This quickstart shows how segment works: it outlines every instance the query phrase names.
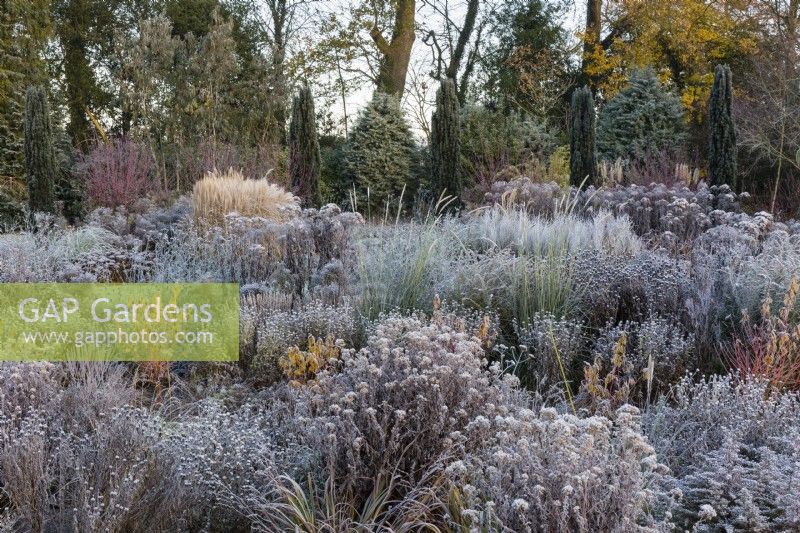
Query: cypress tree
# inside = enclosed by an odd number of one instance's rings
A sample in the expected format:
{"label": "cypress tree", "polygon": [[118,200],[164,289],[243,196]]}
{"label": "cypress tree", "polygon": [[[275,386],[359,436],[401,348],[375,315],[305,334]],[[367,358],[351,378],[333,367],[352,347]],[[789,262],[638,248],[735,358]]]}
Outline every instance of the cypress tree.
{"label": "cypress tree", "polygon": [[57,173],[50,120],[49,109],[46,91],[42,86],[30,86],[26,93],[25,106],[24,147],[26,167],[26,178],[29,196],[29,205],[31,213],[40,212],[55,213],[55,184]]}
{"label": "cypress tree", "polygon": [[46,79],[47,65],[45,61],[47,44],[51,36],[50,13],[52,9],[51,2],[29,0],[25,2],[13,1],[0,1],[0,177],[14,179],[14,185],[21,184],[25,174],[24,141],[25,101],[26,86],[41,83]]}
{"label": "cypress tree", "polygon": [[318,205],[322,202],[319,183],[321,167],[320,149],[316,124],[313,96],[307,83],[300,90],[293,100],[292,117],[289,132],[289,171],[293,190],[302,200],[305,205]]}
{"label": "cypress tree", "polygon": [[709,101],[709,120],[710,130],[709,153],[709,182],[713,185],[728,184],[732,189],[736,189],[737,181],[737,153],[735,129],[731,113],[732,95],[732,84],[730,68],[726,65],[716,65],[714,81]]}
{"label": "cypress tree", "polygon": [[459,162],[460,142],[459,136],[460,126],[459,104],[455,84],[451,79],[446,79],[441,82],[436,99],[436,109],[432,116],[431,141],[432,192],[437,197],[444,191],[449,195],[454,195],[456,199],[460,198],[463,186],[460,166]]}
{"label": "cypress tree", "polygon": [[572,96],[571,105],[570,128],[570,184],[577,187],[582,184],[589,186],[595,184],[597,173],[597,167],[595,141],[595,112],[593,96],[590,87],[586,86],[575,91]]}

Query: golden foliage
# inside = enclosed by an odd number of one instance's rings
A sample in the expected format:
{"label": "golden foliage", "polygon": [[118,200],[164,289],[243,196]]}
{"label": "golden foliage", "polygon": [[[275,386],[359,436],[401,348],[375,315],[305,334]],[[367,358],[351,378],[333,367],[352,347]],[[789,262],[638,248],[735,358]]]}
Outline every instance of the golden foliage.
{"label": "golden foliage", "polygon": [[193,204],[195,219],[211,225],[223,226],[225,215],[235,213],[249,217],[261,217],[279,221],[287,220],[295,215],[299,209],[298,199],[280,186],[270,183],[264,179],[246,179],[240,172],[230,169],[224,173],[212,171],[195,184],[193,192]]}
{"label": "golden foliage", "polygon": [[[628,340],[627,332],[622,334],[613,346],[610,360],[611,366],[603,376],[604,366],[602,357],[598,356],[593,364],[584,366],[584,380],[582,385],[593,411],[613,412],[616,408],[630,401],[635,387],[638,382],[633,365],[625,359]],[[648,368],[642,377],[647,378]]]}
{"label": "golden foliage", "polygon": [[324,340],[309,336],[307,350],[302,350],[297,346],[290,347],[286,356],[280,359],[279,365],[285,376],[289,379],[291,384],[298,386],[314,380],[318,372],[330,365],[333,361],[338,360],[341,354],[341,342],[336,342],[332,336]]}
{"label": "golden foliage", "polygon": [[713,83],[713,66],[721,62],[727,62],[755,53],[757,42],[754,32],[755,22],[748,11],[748,2],[744,0],[721,2],[710,0],[620,0],[614,2],[615,20],[611,25],[623,29],[624,38],[616,37],[605,50],[600,44],[592,46],[585,60],[586,72],[591,78],[602,80],[599,88],[606,98],[612,97],[624,87],[630,70],[650,66],[656,67],[663,81],[670,79],[680,88],[680,96],[691,117],[697,118],[703,111]]}

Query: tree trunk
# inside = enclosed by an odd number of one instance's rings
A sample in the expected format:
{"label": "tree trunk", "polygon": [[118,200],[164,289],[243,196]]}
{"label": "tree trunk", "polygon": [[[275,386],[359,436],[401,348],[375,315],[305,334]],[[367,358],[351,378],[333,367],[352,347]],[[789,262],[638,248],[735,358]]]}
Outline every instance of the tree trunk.
{"label": "tree trunk", "polygon": [[469,0],[463,28],[459,34],[456,46],[447,69],[445,76],[446,79],[456,80],[466,48],[475,25],[479,7],[479,0]]}
{"label": "tree trunk", "polygon": [[395,15],[393,32],[390,43],[385,39],[377,25],[373,26],[370,34],[382,56],[376,86],[379,91],[394,96],[399,99],[403,93],[413,44],[416,38],[415,29],[416,0],[398,0]]}
{"label": "tree trunk", "polygon": [[783,160],[783,152],[784,148],[786,119],[785,111],[782,111],[780,141],[778,155],[778,164],[776,174],[775,183],[772,194],[770,212],[774,214],[779,186],[781,177]]}
{"label": "tree trunk", "polygon": [[591,58],[594,52],[596,46],[600,45],[601,27],[601,18],[602,0],[587,0],[587,8],[582,63],[582,76],[584,80],[591,88],[594,92],[597,87],[597,79],[589,72],[591,65]]}
{"label": "tree trunk", "polygon": [[800,10],[800,0],[790,0],[789,3],[786,24],[788,37],[793,41],[797,35],[797,27],[798,17]]}
{"label": "tree trunk", "polygon": [[271,13],[273,28],[273,34],[271,50],[271,73],[272,91],[274,95],[270,129],[270,142],[276,142],[282,145],[286,145],[287,94],[286,67],[285,69],[287,20],[292,5],[287,5],[287,0],[271,0],[268,4]]}
{"label": "tree trunk", "polygon": [[87,0],[68,0],[64,7],[64,12],[58,28],[59,37],[64,49],[64,70],[69,121],[67,130],[75,147],[83,150],[89,141],[90,131],[90,124],[85,110],[92,105],[92,96],[96,90],[94,73],[89,62],[87,37],[91,23],[91,12]]}

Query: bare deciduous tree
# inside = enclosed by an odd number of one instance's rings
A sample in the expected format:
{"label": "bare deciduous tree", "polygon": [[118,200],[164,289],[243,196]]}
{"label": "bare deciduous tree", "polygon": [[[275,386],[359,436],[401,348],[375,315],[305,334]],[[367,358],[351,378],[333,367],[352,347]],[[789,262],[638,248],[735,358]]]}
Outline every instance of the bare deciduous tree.
{"label": "bare deciduous tree", "polygon": [[288,100],[292,83],[297,81],[298,72],[303,70],[295,64],[301,36],[308,31],[314,16],[314,9],[320,0],[239,0],[243,7],[242,12],[247,14],[253,24],[258,30],[260,44],[266,48],[269,64],[269,85],[266,89],[273,94],[274,103],[271,117],[277,140],[284,139]]}
{"label": "bare deciduous tree", "polygon": [[800,0],[762,0],[753,4],[751,12],[759,25],[763,40],[760,51],[751,61],[752,73],[743,80],[743,93],[736,110],[741,145],[756,157],[756,161],[766,162],[775,172],[771,188],[771,211],[775,210],[779,192],[785,180],[791,177],[800,179],[800,67],[797,62],[800,55],[800,35],[797,30],[800,19]]}
{"label": "bare deciduous tree", "polygon": [[[482,5],[481,0],[469,0],[459,3],[448,0],[423,0],[423,4],[433,15],[431,25],[422,24],[423,41],[431,50],[431,61],[433,65],[430,75],[437,80],[446,78],[451,79],[457,84],[459,100],[463,101],[469,85],[469,81],[479,57],[479,49],[483,32],[487,19],[479,17]],[[457,12],[464,12],[462,21],[453,15]]]}
{"label": "bare deciduous tree", "polygon": [[379,26],[379,20],[377,14],[370,35],[381,54],[380,64],[376,83],[377,89],[390,95],[400,98],[404,90],[413,44],[416,38],[415,28],[416,10],[416,0],[397,0],[394,9],[394,21],[390,41],[385,38]]}

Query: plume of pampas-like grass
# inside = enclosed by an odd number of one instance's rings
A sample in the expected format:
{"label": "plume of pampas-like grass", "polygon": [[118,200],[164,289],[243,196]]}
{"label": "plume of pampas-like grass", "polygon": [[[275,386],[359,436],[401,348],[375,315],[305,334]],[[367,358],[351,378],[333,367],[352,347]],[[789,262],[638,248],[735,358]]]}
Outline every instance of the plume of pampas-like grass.
{"label": "plume of pampas-like grass", "polygon": [[205,177],[196,183],[193,190],[193,204],[195,219],[206,224],[221,226],[226,215],[234,212],[247,217],[261,217],[278,221],[283,221],[293,217],[299,210],[299,203],[296,197],[278,185],[269,182],[265,179],[247,179],[238,171],[230,169],[223,173],[216,171],[207,173]]}

